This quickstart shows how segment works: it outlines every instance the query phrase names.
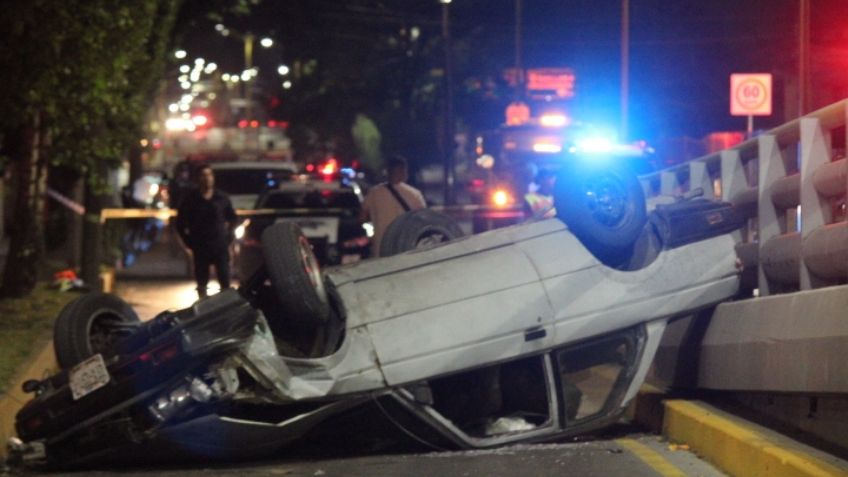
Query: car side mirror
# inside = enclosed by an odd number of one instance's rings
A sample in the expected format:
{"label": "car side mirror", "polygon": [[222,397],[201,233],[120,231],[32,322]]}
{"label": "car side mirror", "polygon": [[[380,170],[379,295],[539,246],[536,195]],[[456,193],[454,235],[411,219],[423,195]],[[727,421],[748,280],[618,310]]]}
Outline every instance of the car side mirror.
{"label": "car side mirror", "polygon": [[22,384],[22,388],[23,392],[28,393],[35,393],[40,389],[42,384],[41,381],[33,379],[29,379]]}

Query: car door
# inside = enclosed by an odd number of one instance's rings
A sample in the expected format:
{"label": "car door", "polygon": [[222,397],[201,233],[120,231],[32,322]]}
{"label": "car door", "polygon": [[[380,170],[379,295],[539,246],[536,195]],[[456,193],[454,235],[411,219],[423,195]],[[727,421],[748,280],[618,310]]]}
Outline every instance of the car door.
{"label": "car door", "polygon": [[387,383],[394,385],[488,364],[542,351],[552,343],[550,325],[553,312],[536,267],[529,258],[515,243],[527,234],[549,232],[543,223],[535,232],[500,230],[496,233],[467,237],[435,248],[419,250],[362,264],[349,271],[359,275],[352,286],[343,285],[338,288],[347,309],[349,327],[365,326],[371,338]]}

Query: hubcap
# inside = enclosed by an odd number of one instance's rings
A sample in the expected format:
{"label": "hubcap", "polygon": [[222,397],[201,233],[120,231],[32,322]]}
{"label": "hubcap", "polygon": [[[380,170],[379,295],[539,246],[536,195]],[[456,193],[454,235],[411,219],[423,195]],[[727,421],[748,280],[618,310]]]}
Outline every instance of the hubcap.
{"label": "hubcap", "polygon": [[435,231],[429,231],[422,234],[416,241],[415,248],[420,248],[444,242],[449,241],[449,239],[447,235],[441,232]]}
{"label": "hubcap", "polygon": [[101,313],[92,320],[89,332],[89,342],[91,350],[94,354],[100,353],[107,357],[116,354],[118,343],[125,337],[131,333],[125,326],[121,326],[123,320],[120,317],[110,313]]}
{"label": "hubcap", "polygon": [[627,213],[628,204],[626,191],[624,185],[615,177],[609,175],[605,175],[596,178],[593,182],[588,185],[585,192],[586,203],[594,220],[607,226],[612,227],[620,225]]}

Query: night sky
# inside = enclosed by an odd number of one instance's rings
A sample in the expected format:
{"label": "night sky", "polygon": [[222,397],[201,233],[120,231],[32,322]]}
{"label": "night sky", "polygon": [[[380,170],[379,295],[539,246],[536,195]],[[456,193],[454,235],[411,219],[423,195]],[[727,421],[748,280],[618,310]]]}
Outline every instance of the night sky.
{"label": "night sky", "polygon": [[[630,121],[631,136],[656,141],[663,138],[686,136],[699,138],[712,131],[745,129],[745,118],[731,118],[728,105],[729,75],[734,72],[769,72],[774,74],[774,115],[754,121],[757,128],[770,128],[797,116],[798,26],[798,0],[630,0]],[[273,34],[280,46],[273,52],[257,52],[257,64],[312,55],[354,70],[361,61],[375,61],[369,54],[375,37],[391,35],[401,28],[420,27],[422,40],[440,36],[442,6],[435,0],[399,0],[393,1],[265,0],[250,17],[226,20],[244,30]],[[577,73],[577,96],[572,104],[573,114],[588,122],[617,126],[619,118],[621,0],[523,0],[522,53],[525,67],[567,66]],[[848,96],[848,79],[841,74],[848,65],[848,0],[811,0],[812,105],[814,109]],[[510,0],[453,0],[451,7],[451,30],[455,45],[465,46],[493,69],[510,67],[514,61],[514,3]],[[188,49],[219,56],[218,63],[236,69],[241,59],[239,44],[213,35],[210,24],[185,39]]]}

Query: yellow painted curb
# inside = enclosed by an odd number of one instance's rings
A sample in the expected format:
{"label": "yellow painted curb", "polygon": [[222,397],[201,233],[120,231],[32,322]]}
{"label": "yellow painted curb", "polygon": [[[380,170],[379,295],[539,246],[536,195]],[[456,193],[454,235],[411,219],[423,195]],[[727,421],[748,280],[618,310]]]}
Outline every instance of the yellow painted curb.
{"label": "yellow painted curb", "polygon": [[0,397],[0,458],[6,458],[6,444],[9,438],[17,434],[14,429],[15,416],[20,409],[32,396],[23,392],[21,388],[22,383],[29,379],[42,379],[47,375],[55,373],[58,368],[51,340],[41,351],[37,353],[20,374],[16,376],[10,389]]}
{"label": "yellow painted curb", "polygon": [[625,448],[663,477],[686,477],[686,475],[679,469],[657,452],[649,447],[633,439],[627,438],[622,438],[614,441],[619,445]]}
{"label": "yellow painted curb", "polygon": [[671,400],[665,402],[664,433],[669,440],[688,444],[695,453],[709,461],[731,475],[738,477],[813,477],[848,476],[848,462],[826,454],[761,426],[749,422],[701,402],[693,401]]}

